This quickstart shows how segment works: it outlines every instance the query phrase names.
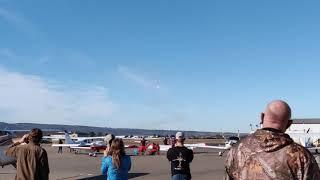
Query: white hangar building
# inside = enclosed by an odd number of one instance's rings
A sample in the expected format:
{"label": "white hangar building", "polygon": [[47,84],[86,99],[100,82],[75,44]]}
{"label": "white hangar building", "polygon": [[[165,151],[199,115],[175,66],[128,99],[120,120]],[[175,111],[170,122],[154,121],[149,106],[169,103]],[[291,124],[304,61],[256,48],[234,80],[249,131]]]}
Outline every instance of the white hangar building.
{"label": "white hangar building", "polygon": [[319,119],[315,118],[311,118],[313,119],[293,119],[292,118],[293,122],[289,129],[287,130],[289,131],[306,132],[309,130],[310,133],[320,133],[320,117]]}

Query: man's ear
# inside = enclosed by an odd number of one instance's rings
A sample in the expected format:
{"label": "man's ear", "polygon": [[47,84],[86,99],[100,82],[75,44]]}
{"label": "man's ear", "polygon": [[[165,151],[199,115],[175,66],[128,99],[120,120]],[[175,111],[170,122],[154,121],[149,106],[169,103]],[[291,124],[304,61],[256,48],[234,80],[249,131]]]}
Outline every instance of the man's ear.
{"label": "man's ear", "polygon": [[287,124],[286,130],[287,129],[292,125],[293,121],[291,120],[289,120]]}
{"label": "man's ear", "polygon": [[260,124],[263,124],[264,120],[264,115],[265,117],[264,113],[261,113],[260,118]]}

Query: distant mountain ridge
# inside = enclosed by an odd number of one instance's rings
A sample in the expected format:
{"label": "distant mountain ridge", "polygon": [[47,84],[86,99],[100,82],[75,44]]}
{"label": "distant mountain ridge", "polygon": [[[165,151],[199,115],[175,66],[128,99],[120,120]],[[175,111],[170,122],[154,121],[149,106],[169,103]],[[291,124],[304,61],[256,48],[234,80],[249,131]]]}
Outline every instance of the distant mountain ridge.
{"label": "distant mountain ridge", "polygon": [[[5,130],[3,129],[12,130],[28,130],[33,128],[48,129],[60,130],[61,131],[65,130],[75,132],[80,132],[87,133],[92,132],[105,134],[107,133],[111,133],[117,135],[169,135],[173,135],[179,130],[159,130],[139,129],[121,128],[99,127],[86,126],[76,125],[70,125],[48,124],[26,123],[10,123],[0,122],[0,130]],[[215,136],[221,133],[216,132],[212,132],[192,131],[182,131],[185,132],[187,136]],[[229,134],[235,134],[233,133],[226,133]]]}

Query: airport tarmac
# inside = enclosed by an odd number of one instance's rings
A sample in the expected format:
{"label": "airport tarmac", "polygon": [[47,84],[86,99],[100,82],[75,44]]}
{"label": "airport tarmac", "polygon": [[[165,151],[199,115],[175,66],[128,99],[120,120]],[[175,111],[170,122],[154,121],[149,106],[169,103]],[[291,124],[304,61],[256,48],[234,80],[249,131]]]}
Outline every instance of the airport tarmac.
{"label": "airport tarmac", "polygon": [[[68,149],[64,148],[63,154],[57,154],[57,148],[54,148],[49,145],[42,145],[47,150],[49,159],[50,171],[50,180],[72,180],[76,179],[81,180],[102,180],[107,178],[101,176],[100,167],[101,159],[102,155],[98,155],[98,157],[91,157],[87,154],[78,154],[70,153]],[[159,180],[170,179],[170,163],[166,160],[165,152],[160,155],[152,156],[131,156],[132,160],[132,168],[129,174],[129,179],[140,180]],[[223,157],[218,156],[218,150],[198,149],[195,152],[194,160],[191,164],[191,172],[194,180],[219,180],[223,179],[224,173],[224,169],[225,153]],[[11,166],[6,166],[3,168],[0,167],[0,180],[10,180],[15,178],[15,169]],[[320,161],[320,155],[315,155],[318,164]]]}
{"label": "airport tarmac", "polygon": [[[57,154],[57,148],[54,148],[49,145],[42,146],[47,150],[49,159],[50,171],[50,180],[55,180],[89,179],[105,179],[100,174],[101,154],[97,157],[91,157],[85,154],[75,154],[71,153],[65,147],[63,154]],[[165,153],[155,156],[132,156],[132,168],[130,172],[130,179],[139,180],[159,180],[170,179],[170,164],[166,158]],[[194,159],[191,165],[191,171],[193,179],[206,180],[219,180],[223,179],[224,171],[224,163],[225,157],[218,157],[218,151],[212,150],[205,150],[201,149],[196,151]],[[14,179],[15,175],[15,169],[11,166],[0,168],[0,180],[7,180]]]}

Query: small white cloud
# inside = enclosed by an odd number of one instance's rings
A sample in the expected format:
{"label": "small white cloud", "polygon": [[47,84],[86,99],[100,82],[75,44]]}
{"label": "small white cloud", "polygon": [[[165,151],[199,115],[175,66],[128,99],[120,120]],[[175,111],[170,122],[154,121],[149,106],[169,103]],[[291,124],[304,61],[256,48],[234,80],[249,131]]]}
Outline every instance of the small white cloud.
{"label": "small white cloud", "polygon": [[159,80],[152,80],[144,76],[137,72],[135,72],[129,68],[125,66],[119,66],[118,68],[118,72],[122,75],[127,79],[145,88],[157,89],[161,89],[160,82]]}
{"label": "small white cloud", "polygon": [[0,67],[0,97],[1,101],[0,106],[1,121],[10,122],[26,122],[68,124],[78,124],[98,126],[104,126],[114,111],[115,110],[115,106],[109,99],[107,95],[107,88],[102,87],[79,85],[65,85],[61,83],[47,80],[38,76],[24,74],[7,70]]}

